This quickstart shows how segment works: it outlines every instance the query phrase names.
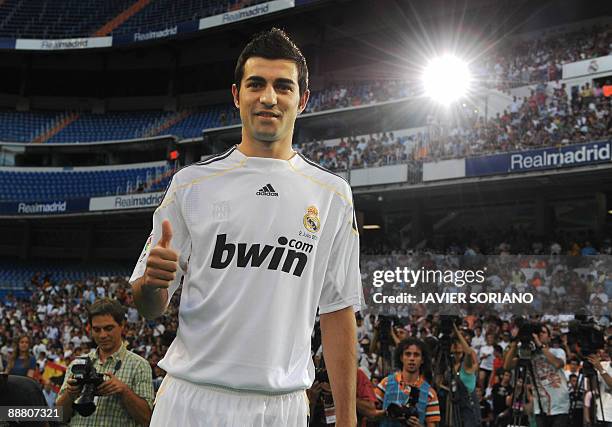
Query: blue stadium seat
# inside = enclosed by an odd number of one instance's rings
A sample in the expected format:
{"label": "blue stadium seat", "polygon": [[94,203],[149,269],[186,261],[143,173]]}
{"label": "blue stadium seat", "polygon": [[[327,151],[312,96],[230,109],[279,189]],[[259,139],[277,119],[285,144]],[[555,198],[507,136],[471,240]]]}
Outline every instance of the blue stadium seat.
{"label": "blue stadium seat", "polygon": [[139,184],[143,184],[145,191],[155,191],[160,187],[165,188],[171,176],[171,172],[167,166],[160,166],[158,162],[149,167],[121,170],[70,171],[52,172],[0,171],[0,201],[22,201],[27,202],[40,201],[63,200],[79,197],[91,197],[131,193],[136,192]]}

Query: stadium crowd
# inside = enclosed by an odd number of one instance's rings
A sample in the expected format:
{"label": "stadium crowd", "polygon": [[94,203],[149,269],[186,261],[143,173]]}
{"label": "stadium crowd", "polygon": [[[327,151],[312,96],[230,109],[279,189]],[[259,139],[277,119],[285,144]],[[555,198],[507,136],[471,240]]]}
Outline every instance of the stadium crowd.
{"label": "stadium crowd", "polygon": [[502,90],[542,82],[554,81],[561,78],[563,64],[605,56],[612,54],[612,29],[609,25],[597,26],[560,34],[551,34],[547,36],[538,38],[521,39],[505,44],[492,55],[486,58],[478,71],[478,75],[491,87],[495,87]]}
{"label": "stadium crowd", "polygon": [[[612,354],[612,245],[608,238],[596,247],[589,242],[579,242],[560,239],[551,242],[529,239],[527,234],[514,230],[507,232],[502,242],[462,240],[470,244],[445,243],[442,247],[419,251],[403,250],[386,251],[386,255],[365,250],[362,256],[362,272],[366,301],[373,301],[372,272],[401,265],[415,269],[422,268],[455,269],[466,266],[488,266],[487,282],[482,285],[468,285],[461,292],[532,292],[535,296],[534,302],[518,312],[503,304],[492,305],[470,312],[468,305],[456,305],[455,309],[464,310],[457,331],[452,332],[452,354],[475,354],[478,369],[465,367],[473,378],[468,383],[465,405],[481,408],[482,426],[508,425],[515,379],[510,368],[503,369],[503,362],[518,331],[521,317],[546,326],[550,335],[550,347],[558,354],[563,351],[563,373],[573,385],[586,359],[579,356],[569,332],[575,316],[565,313],[582,311],[600,327],[607,341],[595,354],[602,370],[611,370],[609,361]],[[75,357],[86,355],[93,346],[87,310],[96,299],[111,297],[127,308],[124,338],[129,349],[149,361],[153,373],[151,381],[157,392],[165,373],[156,366],[176,334],[179,289],[165,315],[156,321],[147,321],[139,315],[133,303],[130,286],[124,277],[101,277],[78,281],[55,283],[42,273],[36,273],[26,287],[32,293],[29,299],[17,299],[9,293],[0,304],[0,357],[2,369],[14,375],[29,376],[41,382],[48,405],[53,406],[66,368]],[[426,304],[402,305],[400,309],[370,303],[369,312],[358,315],[359,367],[358,396],[367,403],[360,404],[363,425],[385,425],[385,392],[393,381],[389,375],[402,370],[403,356],[393,357],[397,348],[403,351],[415,345],[422,349],[419,382],[428,381],[433,387],[426,409],[426,422],[438,422],[444,411],[445,387],[436,375],[445,366],[439,355],[450,350],[444,347],[442,316],[449,307],[439,304],[433,307]],[[330,393],[321,356],[320,335],[315,329],[312,348],[317,370],[317,380],[309,393],[313,415],[312,426],[325,425],[325,407],[329,406]],[[566,398],[577,400],[583,407],[590,404],[583,389],[578,400],[576,386],[569,386]],[[386,295],[406,291],[405,284],[396,283],[393,288],[385,289]],[[612,408],[612,396],[608,391],[601,394],[606,410]],[[458,346],[463,345],[457,334],[464,336],[465,348],[460,351]],[[461,238],[470,235],[469,229],[457,236]],[[373,249],[385,253],[385,247]]]}
{"label": "stadium crowd", "polygon": [[328,169],[339,171],[364,167],[375,167],[399,163],[413,163],[418,160],[429,161],[525,150],[547,147],[559,147],[608,139],[612,134],[612,98],[604,97],[602,87],[596,83],[592,87],[588,82],[570,96],[567,95],[565,84],[552,83],[537,85],[526,97],[514,97],[508,108],[487,121],[469,108],[458,107],[450,125],[432,120],[427,129],[409,136],[397,137],[391,132],[341,138],[337,145],[330,145],[317,139],[297,145],[296,149]]}

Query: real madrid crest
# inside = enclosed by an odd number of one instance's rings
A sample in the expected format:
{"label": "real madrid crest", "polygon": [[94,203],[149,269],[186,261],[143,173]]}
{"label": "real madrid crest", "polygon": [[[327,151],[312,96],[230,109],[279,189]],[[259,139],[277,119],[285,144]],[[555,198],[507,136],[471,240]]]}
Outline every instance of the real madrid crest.
{"label": "real madrid crest", "polygon": [[306,213],[303,218],[303,224],[306,229],[310,232],[315,233],[319,231],[320,227],[320,222],[318,210],[315,206],[309,206],[306,211]]}

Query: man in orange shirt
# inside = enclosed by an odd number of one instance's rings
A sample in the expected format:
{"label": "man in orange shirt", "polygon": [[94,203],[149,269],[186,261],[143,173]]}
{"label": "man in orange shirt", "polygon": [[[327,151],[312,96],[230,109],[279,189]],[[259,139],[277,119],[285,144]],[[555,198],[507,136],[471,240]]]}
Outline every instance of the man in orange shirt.
{"label": "man in orange shirt", "polygon": [[424,378],[430,373],[429,366],[430,359],[425,344],[418,339],[410,337],[401,341],[397,346],[395,352],[396,364],[402,366],[402,371],[391,374],[380,382],[375,390],[377,398],[382,404],[383,411],[380,411],[381,427],[393,427],[405,425],[405,421],[399,422],[390,417],[389,407],[394,404],[399,406],[403,409],[407,407],[416,407],[416,416],[409,416],[407,425],[413,427],[436,427],[441,419],[438,398],[436,392]]}

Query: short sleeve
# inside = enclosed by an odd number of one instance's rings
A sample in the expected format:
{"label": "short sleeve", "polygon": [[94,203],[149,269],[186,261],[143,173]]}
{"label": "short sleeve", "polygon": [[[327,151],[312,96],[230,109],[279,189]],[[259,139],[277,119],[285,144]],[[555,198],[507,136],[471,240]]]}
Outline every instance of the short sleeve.
{"label": "short sleeve", "polygon": [[323,287],[319,303],[319,313],[324,314],[340,310],[350,306],[356,311],[360,310],[363,302],[361,278],[359,267],[359,235],[357,229],[356,221],[352,205],[347,205],[339,228],[334,238],[330,255],[330,259],[325,273]]}
{"label": "short sleeve", "polygon": [[374,390],[376,398],[382,403],[384,400],[384,398],[388,381],[388,377],[384,377],[379,383]]}
{"label": "short sleeve", "polygon": [[357,371],[357,397],[372,402],[376,402],[377,399],[374,391],[374,387],[364,372],[360,368]]}
{"label": "short sleeve", "polygon": [[563,365],[565,366],[567,362],[566,359],[566,355],[564,350],[559,348],[550,348],[550,352],[557,358],[562,360],[563,361]]}
{"label": "short sleeve", "polygon": [[134,393],[145,400],[151,409],[154,398],[154,392],[151,367],[146,361],[142,360],[139,364],[135,374],[131,388]]}
{"label": "short sleeve", "polygon": [[141,253],[129,281],[132,284],[144,275],[149,254],[151,250],[161,238],[162,232],[162,222],[167,219],[170,221],[172,228],[172,239],[169,246],[179,254],[179,268],[177,272],[176,277],[168,289],[168,302],[171,300],[172,296],[181,284],[183,277],[186,273],[188,268],[188,262],[191,250],[191,242],[190,235],[185,223],[180,206],[179,199],[179,188],[178,181],[175,176],[172,180],[167,189],[162,202],[155,211],[153,215],[153,227]]}
{"label": "short sleeve", "polygon": [[439,423],[441,420],[441,415],[438,398],[435,389],[431,388],[429,390],[427,405],[426,408],[426,423]]}

